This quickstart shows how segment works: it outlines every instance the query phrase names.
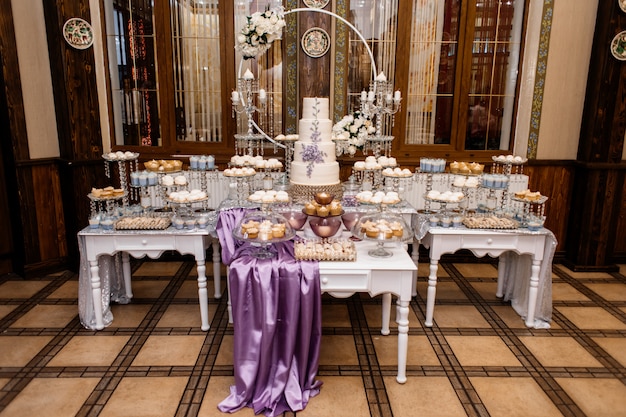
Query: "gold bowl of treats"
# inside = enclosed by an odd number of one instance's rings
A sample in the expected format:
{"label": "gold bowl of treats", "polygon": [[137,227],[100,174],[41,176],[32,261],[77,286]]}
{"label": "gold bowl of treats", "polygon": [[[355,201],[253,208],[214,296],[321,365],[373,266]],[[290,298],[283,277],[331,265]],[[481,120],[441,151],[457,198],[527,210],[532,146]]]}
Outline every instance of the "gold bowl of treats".
{"label": "gold bowl of treats", "polygon": [[310,217],[309,224],[311,229],[316,236],[323,238],[328,238],[333,236],[337,233],[340,228],[342,224],[342,220],[338,217]]}

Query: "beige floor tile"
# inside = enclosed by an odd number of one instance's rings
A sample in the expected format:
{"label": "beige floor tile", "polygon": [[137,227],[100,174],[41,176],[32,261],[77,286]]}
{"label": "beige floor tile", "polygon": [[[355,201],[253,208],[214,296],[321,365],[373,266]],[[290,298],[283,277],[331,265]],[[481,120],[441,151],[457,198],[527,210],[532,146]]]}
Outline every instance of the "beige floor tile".
{"label": "beige floor tile", "polygon": [[601,363],[596,360],[590,353],[573,338],[569,337],[559,337],[521,336],[520,339],[524,344],[539,361],[543,365],[549,367],[602,367]]}
{"label": "beige floor tile", "polygon": [[212,376],[209,381],[208,387],[204,396],[199,410],[198,417],[222,417],[226,416],[243,417],[255,417],[253,409],[246,407],[232,414],[226,414],[222,412],[217,408],[218,404],[228,397],[230,386],[234,384],[235,382],[233,377]]}
{"label": "beige floor tile", "polygon": [[462,306],[436,305],[434,311],[434,321],[438,327],[467,328],[490,328],[489,324],[475,307],[471,306]]}
{"label": "beige floor tile", "polygon": [[[426,336],[408,336],[407,366],[437,366],[441,365],[433,348]],[[384,336],[380,335],[375,335],[373,341],[377,358],[380,365],[385,366],[397,366],[398,362],[398,340],[397,336],[393,335]]]}
{"label": "beige floor tile", "polygon": [[131,366],[194,366],[205,338],[205,336],[149,336],[133,362]]}
{"label": "beige floor tile", "polygon": [[516,329],[526,328],[525,322],[522,318],[511,306],[504,306],[493,306],[492,308],[496,314],[500,317],[507,326],[511,328]]}
{"label": "beige floor tile", "polygon": [[578,327],[582,329],[622,330],[626,329],[626,325],[607,311],[600,307],[557,307],[557,310],[563,314]]}
{"label": "beige floor tile", "polygon": [[349,314],[346,304],[333,304],[331,305],[324,305],[322,309],[322,327],[351,327],[351,323]]}
{"label": "beige floor tile", "polygon": [[620,264],[619,266],[618,264],[620,274],[626,276],[626,264]]}
{"label": "beige floor tile", "polygon": [[128,341],[131,336],[109,336],[92,335],[88,336],[75,336],[48,362],[47,366],[57,367],[82,366],[110,366]]}
{"label": "beige floor tile", "polygon": [[[201,318],[199,305],[188,304],[182,305],[171,304],[167,309],[157,324],[157,327],[191,327],[193,328],[201,326]],[[209,323],[211,322],[215,312],[215,308],[209,308]]]}
{"label": "beige floor tile", "polygon": [[593,339],[597,344],[616,360],[623,366],[626,367],[626,339],[622,338],[597,337]]}
{"label": "beige floor tile", "polygon": [[188,378],[184,377],[171,377],[127,377],[122,379],[99,415],[101,417],[143,417],[166,416],[174,416],[179,403],[182,397]]}
{"label": "beige floor tile", "polygon": [[178,271],[182,265],[182,262],[144,262],[134,273],[134,275],[139,276],[174,276]]}
{"label": "beige floor tile", "polygon": [[224,335],[221,343],[219,349],[216,359],[215,365],[233,365],[234,345],[234,337],[231,335]]}
{"label": "beige floor tile", "polygon": [[613,277],[608,273],[602,272],[574,272],[569,269],[561,264],[556,264],[553,266],[566,273],[573,278],[580,279],[600,278],[604,279]]}
{"label": "beige floor tile", "polygon": [[0,285],[0,299],[26,299],[30,298],[51,282],[48,281],[8,281]]}
{"label": "beige floor tile", "polygon": [[319,365],[358,365],[358,358],[353,336],[349,335],[323,335],[321,343]]}
{"label": "beige floor tile", "polygon": [[70,321],[78,316],[78,309],[76,305],[37,305],[13,323],[12,328],[64,328]]}
{"label": "beige floor tile", "polygon": [[502,339],[496,336],[445,336],[446,339],[458,361],[463,366],[498,366],[502,367],[509,366],[521,366],[521,364],[517,359],[513,353],[502,340]]}
{"label": "beige floor tile", "polygon": [[623,417],[626,409],[626,386],[617,379],[595,378],[556,378],[556,381],[581,409],[587,417]]}
{"label": "beige floor tile", "polygon": [[[198,285],[196,280],[185,280],[182,284],[177,292],[173,298],[198,299]],[[213,294],[213,285],[211,281],[211,283],[207,282],[208,293],[209,293],[210,298]]]}
{"label": "beige floor tile", "polygon": [[500,299],[496,296],[497,288],[497,280],[492,282],[471,282],[472,287],[476,290],[483,299],[487,301],[494,301]]}
{"label": "beige floor tile", "polygon": [[52,336],[2,336],[0,339],[0,367],[22,367],[26,365],[52,340]]}
{"label": "beige floor tile", "polygon": [[471,382],[488,411],[490,416],[523,417],[561,417],[562,415],[554,404],[536,382],[530,377],[507,378],[495,377],[477,377],[469,379]]}
{"label": "beige floor tile", "polygon": [[134,328],[139,326],[149,311],[151,306],[147,305],[131,304],[124,305],[114,305],[110,307],[113,315],[113,321],[109,327],[112,328]]}
{"label": "beige floor tile", "polygon": [[565,283],[553,283],[552,288],[552,296],[553,300],[558,301],[588,301],[589,299],[582,293],[569,284]]}
{"label": "beige floor tile", "polygon": [[385,377],[384,380],[386,389],[394,417],[395,416],[462,417],[467,415],[464,410],[462,405],[447,377],[408,377],[406,384],[398,384],[394,377]]}
{"label": "beige floor tile", "polygon": [[493,265],[486,263],[455,263],[454,266],[464,277],[487,278],[497,278],[498,274],[497,268]]}
{"label": "beige floor tile", "polygon": [[621,283],[590,283],[585,285],[606,300],[611,301],[626,301],[626,285]]}
{"label": "beige floor tile", "polygon": [[53,299],[78,299],[78,281],[67,281],[51,294],[47,297]]}
{"label": "beige floor tile", "polygon": [[4,416],[31,416],[64,417],[76,415],[99,381],[99,378],[92,378],[83,377],[79,378],[34,378],[0,414]]}
{"label": "beige floor tile", "polygon": [[14,310],[18,306],[12,305],[0,305],[0,319],[2,319]]}
{"label": "beige floor tile", "polygon": [[[382,305],[364,305],[364,310],[368,326],[371,328],[382,328]],[[395,297],[392,301],[390,315],[390,320],[389,327],[392,329],[397,328],[396,317],[396,301]],[[419,328],[421,325],[417,317],[412,309],[409,309],[408,319],[410,328]]]}
{"label": "beige floor tile", "polygon": [[[436,292],[437,299],[446,300],[467,300],[467,298],[463,292],[456,283],[452,282],[442,281],[438,281],[436,286],[437,294]],[[425,300],[427,296],[428,281],[418,281],[417,288],[418,294]]]}
{"label": "beige floor tile", "polygon": [[[426,260],[418,262],[418,282],[427,278],[430,274],[430,263]],[[437,275],[439,278],[444,277],[449,277],[448,273],[443,267],[439,267],[437,271]]]}
{"label": "beige floor tile", "polygon": [[0,389],[2,389],[11,379],[9,378],[0,378]]}
{"label": "beige floor tile", "polygon": [[357,376],[326,376],[319,378],[323,383],[320,394],[315,397],[311,398],[306,408],[302,411],[297,413],[298,416],[307,417],[338,416],[365,417],[369,417],[370,413],[366,395],[361,377]]}
{"label": "beige floor tile", "polygon": [[169,282],[165,281],[151,281],[147,280],[145,281],[132,281],[132,287],[133,297],[139,299],[144,298],[151,299],[155,299],[159,297]]}

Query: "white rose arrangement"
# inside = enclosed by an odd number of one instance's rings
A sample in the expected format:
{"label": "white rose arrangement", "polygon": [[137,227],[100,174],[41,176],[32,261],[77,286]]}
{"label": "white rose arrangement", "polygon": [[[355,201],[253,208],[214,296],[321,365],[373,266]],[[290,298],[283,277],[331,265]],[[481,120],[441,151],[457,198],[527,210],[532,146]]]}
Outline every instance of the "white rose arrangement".
{"label": "white rose arrangement", "polygon": [[257,11],[247,18],[247,22],[237,37],[237,42],[235,49],[241,52],[245,59],[251,59],[261,55],[267,51],[271,46],[272,42],[282,37],[282,31],[285,26],[284,13],[284,9],[281,7],[274,9],[269,9],[262,13]]}
{"label": "white rose arrangement", "polygon": [[355,111],[353,114],[344,116],[342,119],[333,126],[333,135],[335,139],[348,141],[347,151],[351,156],[355,154],[358,149],[362,149],[368,136],[372,135],[377,131],[371,120],[364,115],[359,111]]}

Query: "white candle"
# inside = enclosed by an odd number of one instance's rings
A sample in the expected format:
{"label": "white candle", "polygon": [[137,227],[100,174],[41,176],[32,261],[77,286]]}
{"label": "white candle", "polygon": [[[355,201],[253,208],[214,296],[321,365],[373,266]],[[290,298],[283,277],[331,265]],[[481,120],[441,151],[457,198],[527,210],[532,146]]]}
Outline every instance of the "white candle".
{"label": "white candle", "polygon": [[368,94],[368,101],[374,101],[374,92],[372,91],[371,90]]}
{"label": "white candle", "polygon": [[260,89],[259,92],[259,98],[262,100],[266,98],[266,91],[264,89]]}
{"label": "white candle", "polygon": [[239,95],[237,91],[233,91],[231,94],[231,98],[234,103],[237,103],[239,100]]}
{"label": "white candle", "polygon": [[387,81],[387,79],[384,73],[382,72],[380,72],[376,79],[376,81]]}
{"label": "white candle", "polygon": [[391,102],[392,98],[392,94],[391,93],[387,93],[386,97],[386,101],[389,102]]}
{"label": "white candle", "polygon": [[394,96],[394,100],[396,101],[400,101],[401,97],[401,93],[400,90],[396,90],[398,91],[395,91]]}
{"label": "white candle", "polygon": [[250,70],[251,69],[247,69],[243,76],[243,79],[247,80],[251,80],[255,78]]}
{"label": "white candle", "polygon": [[367,93],[364,89],[361,93],[361,101],[366,101],[367,99]]}

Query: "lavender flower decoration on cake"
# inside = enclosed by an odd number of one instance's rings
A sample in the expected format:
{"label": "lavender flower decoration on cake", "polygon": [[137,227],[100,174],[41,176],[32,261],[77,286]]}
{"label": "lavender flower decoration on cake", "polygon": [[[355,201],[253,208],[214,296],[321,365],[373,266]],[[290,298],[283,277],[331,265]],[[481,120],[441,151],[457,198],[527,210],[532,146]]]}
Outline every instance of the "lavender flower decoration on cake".
{"label": "lavender flower decoration on cake", "polygon": [[321,141],[321,134],[319,130],[319,123],[318,118],[319,110],[318,106],[319,100],[315,99],[313,107],[313,111],[315,118],[312,123],[311,132],[312,130],[311,137],[312,144],[308,145],[303,145],[303,149],[301,153],[302,159],[304,162],[308,162],[307,167],[307,177],[311,177],[315,162],[316,163],[323,163],[326,156],[327,156],[325,152],[321,151],[317,145],[317,143]]}

